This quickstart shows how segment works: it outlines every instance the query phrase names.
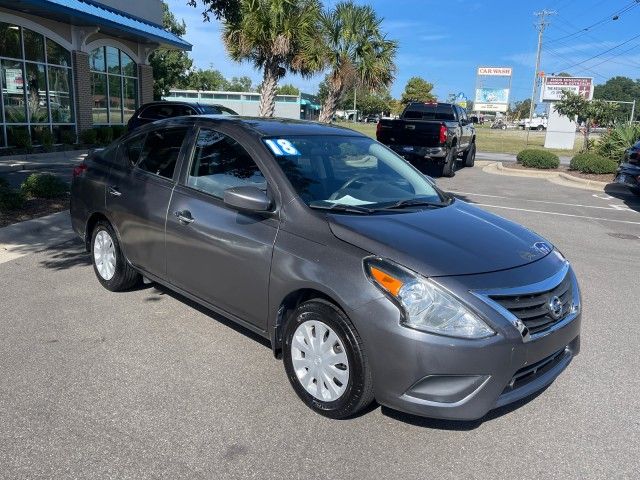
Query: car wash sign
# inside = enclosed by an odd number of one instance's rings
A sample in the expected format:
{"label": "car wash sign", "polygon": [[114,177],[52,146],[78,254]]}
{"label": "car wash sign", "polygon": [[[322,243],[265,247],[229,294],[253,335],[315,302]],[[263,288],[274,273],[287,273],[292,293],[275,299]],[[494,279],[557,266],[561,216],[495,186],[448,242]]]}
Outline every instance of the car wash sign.
{"label": "car wash sign", "polygon": [[557,101],[562,100],[563,92],[570,91],[583,97],[588,100],[593,99],[594,88],[593,77],[574,77],[554,76],[544,77],[541,93],[541,101]]}

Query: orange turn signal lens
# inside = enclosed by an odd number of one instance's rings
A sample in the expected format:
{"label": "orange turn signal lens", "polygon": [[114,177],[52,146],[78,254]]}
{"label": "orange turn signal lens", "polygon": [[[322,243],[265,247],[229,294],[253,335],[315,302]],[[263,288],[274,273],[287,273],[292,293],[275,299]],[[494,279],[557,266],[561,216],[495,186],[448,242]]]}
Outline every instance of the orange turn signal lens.
{"label": "orange turn signal lens", "polygon": [[397,297],[404,283],[400,280],[373,266],[369,266],[370,274],[380,286],[386,290],[395,297]]}

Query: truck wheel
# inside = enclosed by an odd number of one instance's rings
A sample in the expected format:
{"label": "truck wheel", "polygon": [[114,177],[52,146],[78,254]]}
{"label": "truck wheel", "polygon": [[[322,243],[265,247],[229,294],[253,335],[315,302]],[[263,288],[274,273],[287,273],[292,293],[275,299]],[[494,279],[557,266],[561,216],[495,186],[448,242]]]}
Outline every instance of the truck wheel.
{"label": "truck wheel", "polygon": [[542,125],[539,125],[537,128],[538,131],[542,131],[546,128]]}
{"label": "truck wheel", "polygon": [[455,176],[455,173],[457,161],[457,149],[454,147],[452,147],[447,155],[446,160],[442,167],[442,171],[441,176],[446,177],[451,177]]}
{"label": "truck wheel", "polygon": [[473,167],[475,162],[476,151],[476,147],[475,143],[476,142],[472,143],[464,154],[463,157],[464,166],[467,167]]}

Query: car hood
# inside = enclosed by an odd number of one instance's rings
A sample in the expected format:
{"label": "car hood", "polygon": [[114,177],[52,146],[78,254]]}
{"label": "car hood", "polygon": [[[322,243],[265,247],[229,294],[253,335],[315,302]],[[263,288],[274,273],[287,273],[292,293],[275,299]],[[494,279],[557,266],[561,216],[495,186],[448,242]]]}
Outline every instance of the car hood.
{"label": "car hood", "polygon": [[422,210],[417,212],[366,216],[333,214],[329,215],[330,228],[336,237],[380,257],[387,258],[427,276],[446,276],[485,273],[522,266],[540,259],[549,254],[553,248],[546,240],[524,227],[456,199],[453,204],[443,208]]}

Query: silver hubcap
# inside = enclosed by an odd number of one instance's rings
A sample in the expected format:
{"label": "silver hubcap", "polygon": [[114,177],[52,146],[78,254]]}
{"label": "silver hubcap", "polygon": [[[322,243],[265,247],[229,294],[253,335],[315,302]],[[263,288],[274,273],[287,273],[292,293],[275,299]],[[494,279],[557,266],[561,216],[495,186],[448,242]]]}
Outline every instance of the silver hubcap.
{"label": "silver hubcap", "polygon": [[291,347],[292,361],[296,375],[300,383],[310,395],[322,401],[329,402],[339,399],[345,391],[349,380],[349,366],[348,359],[341,341],[335,332],[327,325],[318,321],[304,321],[295,331]]}
{"label": "silver hubcap", "polygon": [[108,281],[112,279],[115,273],[116,257],[115,246],[111,237],[108,232],[104,230],[100,230],[95,237],[93,249],[94,255],[94,260],[98,273],[104,280]]}

